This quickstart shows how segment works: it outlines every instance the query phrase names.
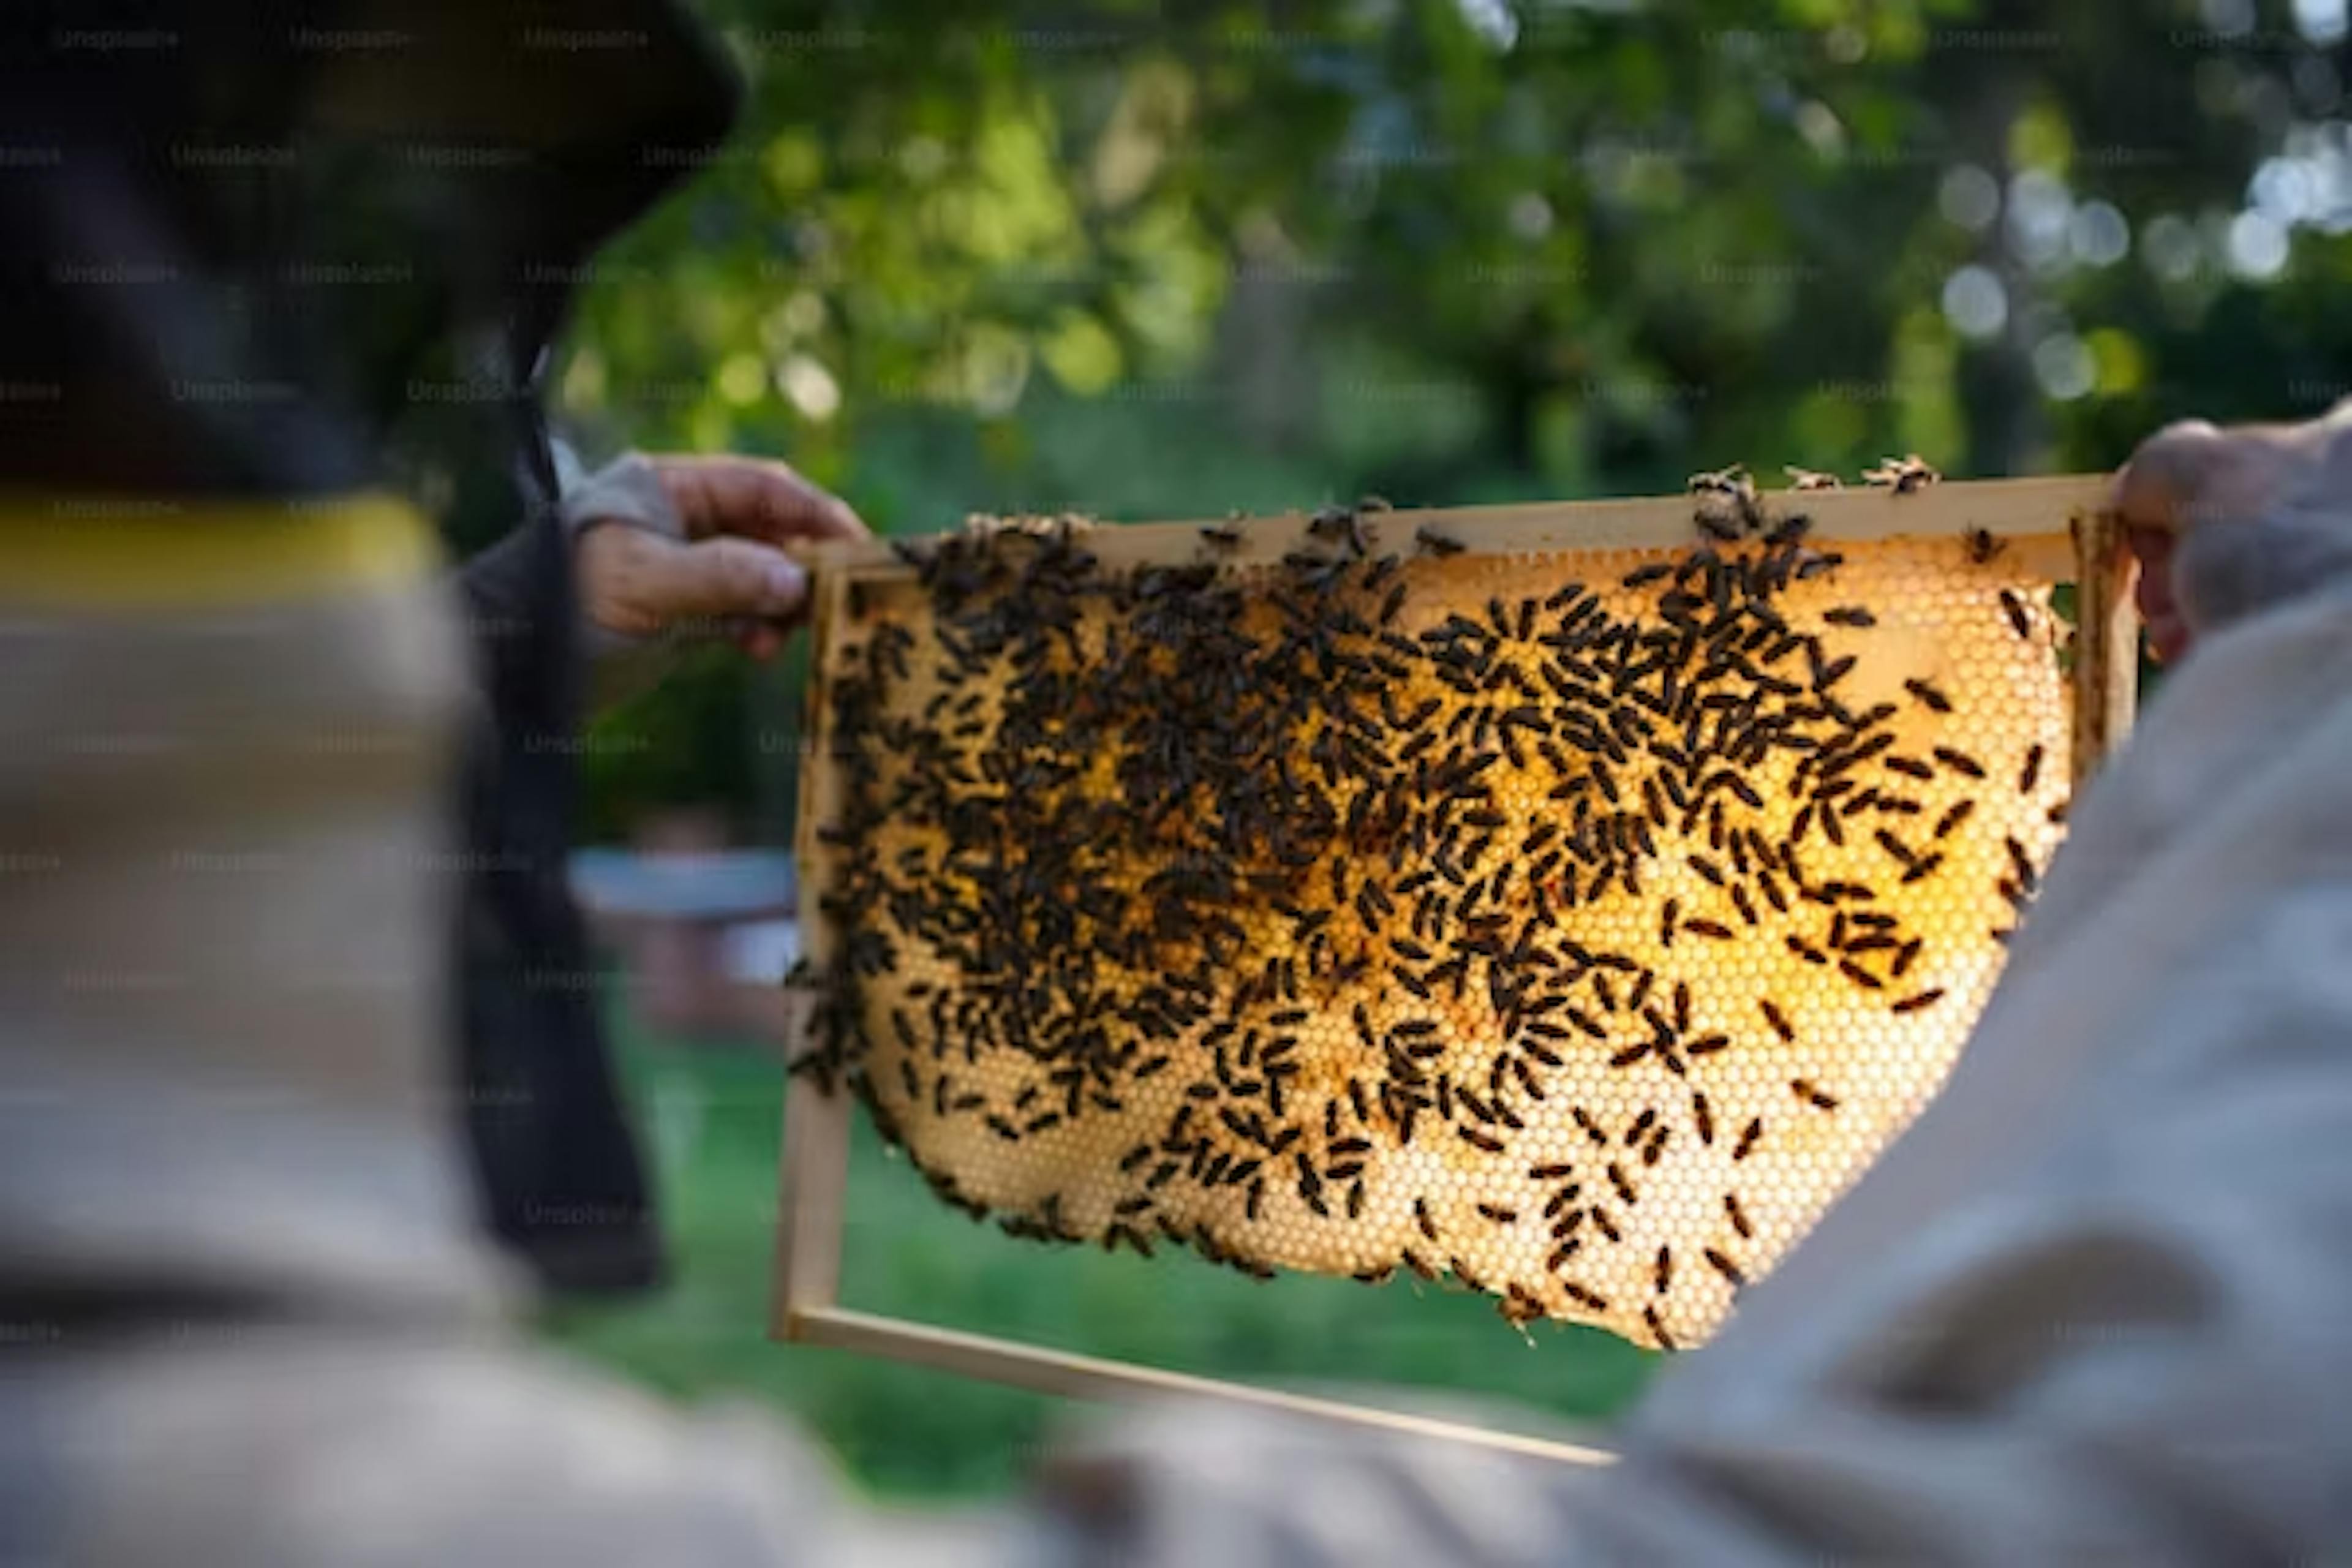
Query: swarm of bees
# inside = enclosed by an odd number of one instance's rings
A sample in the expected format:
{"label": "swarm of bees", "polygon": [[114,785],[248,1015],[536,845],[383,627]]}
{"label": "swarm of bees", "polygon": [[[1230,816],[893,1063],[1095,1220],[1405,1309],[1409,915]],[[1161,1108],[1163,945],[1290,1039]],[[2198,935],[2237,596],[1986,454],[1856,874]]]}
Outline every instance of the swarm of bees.
{"label": "swarm of bees", "polygon": [[[1172,1244],[1263,1279],[1281,1267],[1385,1280],[1399,1269],[1492,1294],[1507,1321],[1583,1320],[1664,1349],[1696,1343],[1934,1092],[1958,1050],[2060,831],[2069,729],[2043,584],[1955,540],[1823,547],[1737,468],[1694,478],[1694,542],[1674,550],[1492,556],[1450,528],[1361,505],[1202,529],[1195,559],[1110,569],[1071,519],[977,529],[900,552],[906,567],[833,629],[822,763],[835,773],[812,870],[830,938],[805,1071],[852,1089],[944,1200],[1025,1238],[1151,1252]],[[1285,552],[1236,559],[1256,528],[1278,529]]]}

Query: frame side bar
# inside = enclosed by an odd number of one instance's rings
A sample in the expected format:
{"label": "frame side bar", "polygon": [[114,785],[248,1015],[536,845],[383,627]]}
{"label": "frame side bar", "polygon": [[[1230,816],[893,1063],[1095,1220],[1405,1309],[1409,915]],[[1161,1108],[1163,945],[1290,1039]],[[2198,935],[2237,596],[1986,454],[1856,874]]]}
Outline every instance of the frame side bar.
{"label": "frame side bar", "polygon": [[[800,1338],[804,1313],[834,1305],[838,1290],[848,1172],[852,1109],[848,1095],[802,1077],[787,1082],[784,1098],[777,1237],[771,1309],[771,1338]],[[835,771],[828,764],[831,667],[847,584],[839,573],[818,575],[811,635],[813,667],[807,689],[795,847],[799,931],[806,962],[819,969],[832,961],[829,928],[821,909],[830,879],[830,854],[816,831],[831,812]],[[814,1009],[803,1007],[797,1012],[793,1057],[814,1047]]]}
{"label": "frame side bar", "polygon": [[810,1314],[830,1309],[838,1299],[844,1209],[846,1202],[852,1106],[848,1095],[825,1091],[812,1080],[800,1079],[787,1089],[783,1120],[784,1156],[780,1197],[780,1226],[771,1329],[772,1338],[803,1340]]}
{"label": "frame side bar", "polygon": [[2071,521],[2076,556],[2076,621],[2074,669],[2073,784],[2078,789],[2122,742],[2134,724],[2137,704],[2139,621],[2128,587],[2128,559],[2118,521],[2101,507],[2085,507],[2074,512]]}
{"label": "frame side bar", "polygon": [[1067,1352],[836,1308],[824,1308],[803,1313],[799,1338],[810,1343],[887,1357],[940,1371],[1011,1384],[1050,1395],[1094,1400],[1148,1397],[1212,1399],[1391,1432],[1402,1436],[1458,1441],[1507,1453],[1581,1466],[1612,1465],[1617,1457],[1603,1449],[1412,1414]]}

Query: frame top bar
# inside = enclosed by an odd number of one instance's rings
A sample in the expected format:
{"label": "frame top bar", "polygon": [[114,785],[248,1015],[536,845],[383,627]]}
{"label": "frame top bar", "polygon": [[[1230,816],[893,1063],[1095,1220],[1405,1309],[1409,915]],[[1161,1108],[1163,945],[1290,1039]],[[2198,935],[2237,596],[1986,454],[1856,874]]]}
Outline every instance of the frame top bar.
{"label": "frame top bar", "polygon": [[[2048,540],[2070,551],[2068,519],[2103,508],[2109,480],[2103,475],[1973,481],[1941,481],[1904,495],[1884,487],[1766,491],[1759,498],[1775,519],[1797,511],[1811,515],[1813,537],[1838,540],[1957,536],[1977,529],[2004,540]],[[1410,552],[1418,529],[1464,529],[1469,553],[1486,555],[1675,546],[1699,538],[1693,521],[1697,497],[1685,494],[1656,498],[1518,503],[1454,509],[1370,510],[1360,514],[1377,542],[1374,552]],[[1272,564],[1307,538],[1308,512],[1293,510],[1233,519],[1097,524],[1087,536],[1087,547],[1108,567],[1174,563],[1203,558],[1202,528],[1235,527],[1241,541],[1215,557],[1233,565]],[[821,571],[843,571],[859,578],[908,573],[886,539],[810,546],[800,557]]]}

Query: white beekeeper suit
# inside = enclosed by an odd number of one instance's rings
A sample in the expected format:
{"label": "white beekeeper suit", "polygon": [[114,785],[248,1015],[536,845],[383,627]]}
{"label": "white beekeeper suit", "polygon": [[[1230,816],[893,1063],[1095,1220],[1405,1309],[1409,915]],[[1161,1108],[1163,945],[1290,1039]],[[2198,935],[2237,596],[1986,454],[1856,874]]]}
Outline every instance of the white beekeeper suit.
{"label": "white beekeeper suit", "polygon": [[[2225,604],[2118,763],[2089,792],[2001,987],[1946,1093],[1702,1352],[1676,1365],[1618,1436],[1623,1462],[1592,1472],[1218,1409],[1168,1407],[1108,1422],[1039,1501],[982,1518],[909,1521],[845,1504],[809,1449],[750,1420],[690,1418],[528,1349],[499,1323],[500,1288],[469,1223],[435,1092],[432,923],[443,868],[427,780],[457,677],[432,590],[380,574],[285,603],[118,615],[67,602],[11,603],[20,649],[0,690],[0,798],[32,846],[0,884],[0,1563],[293,1565],[1087,1563],[1375,1568],[1384,1564],[2316,1562],[2352,1544],[2352,582],[2328,550],[2287,582],[2252,568],[2305,522],[2284,517],[2184,552],[2189,598],[2205,573]],[[254,783],[269,730],[341,727],[369,740]],[[70,742],[125,731],[147,737],[133,781],[117,747]],[[270,671],[273,712],[241,703]]]}

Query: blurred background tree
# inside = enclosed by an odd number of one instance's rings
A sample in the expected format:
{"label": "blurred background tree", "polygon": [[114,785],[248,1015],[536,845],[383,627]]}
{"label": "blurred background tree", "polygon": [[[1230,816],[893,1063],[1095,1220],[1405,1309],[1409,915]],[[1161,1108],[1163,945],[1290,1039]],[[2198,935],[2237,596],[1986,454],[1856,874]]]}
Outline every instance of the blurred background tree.
{"label": "blurred background tree", "polygon": [[[572,338],[562,401],[589,444],[737,448],[787,456],[891,531],[933,531],[976,510],[1077,508],[1114,518],[1181,517],[1292,506],[1371,490],[1416,504],[1656,491],[1726,460],[1843,470],[1911,448],[1960,476],[2106,466],[2164,417],[2308,413],[2340,391],[2352,326],[2321,302],[2347,271],[2352,180],[2342,109],[2344,0],[1304,0],[1286,5],[709,0],[705,8],[753,85],[739,134],[692,185],[601,259]],[[726,804],[747,832],[773,838],[787,828],[795,670],[757,678],[704,666],[698,773],[640,748],[601,752],[593,827],[611,834],[645,805],[688,796]]]}
{"label": "blurred background tree", "polygon": [[[2105,468],[2167,418],[2307,416],[2352,389],[2352,315],[2326,302],[2352,278],[2352,144],[2343,115],[2347,0],[1297,0],[1276,3],[703,0],[752,86],[739,133],[689,186],[599,259],[571,339],[561,403],[584,446],[740,449],[782,456],[843,494],[884,531],[933,532],[976,510],[1077,509],[1113,519],[1203,518],[1379,493],[1407,505],[1677,491],[1689,471],[1740,460],[1774,483],[1785,463],[1843,472],[1913,449],[1958,478]],[[1001,1484],[1038,1405],[905,1373],[790,1361],[759,1342],[778,1088],[772,1063],[737,1057],[649,1085],[686,1266],[667,1314],[574,1319],[564,1331],[669,1388],[761,1387],[809,1413],[871,1479],[919,1489]],[[1112,1323],[1119,1350],[1216,1371],[1265,1363],[1527,1391],[1556,1410],[1603,1415],[1637,1388],[1647,1358],[1594,1334],[1531,1363],[1475,1302],[1408,1302],[1372,1351],[1334,1339],[1372,1294],[1345,1284],[1265,1291],[1101,1258],[1051,1262],[945,1224],[900,1168],[879,1209],[851,1217],[877,1306],[978,1300],[987,1327],[1034,1332]],[[614,838],[657,805],[719,805],[747,838],[788,843],[802,662],[765,669],[710,657],[604,722],[614,743],[589,747],[591,836]]]}

